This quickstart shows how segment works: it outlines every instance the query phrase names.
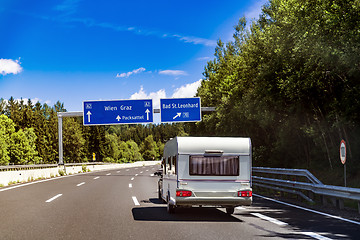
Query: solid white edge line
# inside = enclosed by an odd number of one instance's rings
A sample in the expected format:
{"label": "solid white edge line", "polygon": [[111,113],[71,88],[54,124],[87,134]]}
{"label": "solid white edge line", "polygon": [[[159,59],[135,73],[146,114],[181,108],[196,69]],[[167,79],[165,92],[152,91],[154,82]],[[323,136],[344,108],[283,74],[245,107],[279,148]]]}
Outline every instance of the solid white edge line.
{"label": "solid white edge line", "polygon": [[78,184],[75,186],[80,186],[85,184],[85,182],[83,182]]}
{"label": "solid white edge line", "polygon": [[129,187],[130,188],[132,188],[132,184],[130,182]]}
{"label": "solid white edge line", "polygon": [[307,236],[320,240],[333,240],[330,238],[325,237],[313,232],[299,232],[299,234],[307,235]]}
{"label": "solid white edge line", "polygon": [[61,194],[59,194],[51,198],[44,202],[49,203],[61,196],[63,195]]}
{"label": "solid white edge line", "polygon": [[288,224],[284,222],[278,220],[264,215],[259,213],[250,213],[250,214],[260,218],[268,221],[281,226],[287,226]]}
{"label": "solid white edge line", "polygon": [[245,210],[246,208],[239,206],[234,208],[240,210]]}
{"label": "solid white edge line", "polygon": [[23,187],[34,184],[42,183],[44,182],[56,180],[64,178],[77,176],[85,174],[90,174],[96,172],[101,172],[108,171],[106,168],[105,170],[101,170],[92,172],[79,173],[77,174],[61,176],[47,179],[35,181],[21,184],[14,186],[9,187],[7,186],[4,188],[0,188],[0,192],[1,192],[18,188]]}
{"label": "solid white edge line", "polygon": [[288,203],[273,199],[263,196],[257,194],[253,194],[253,196],[259,197],[267,200],[275,202],[281,204],[296,208],[307,211],[318,214],[332,218],[340,220],[351,223],[355,224],[360,225],[360,222],[355,221],[347,219],[337,216],[321,212],[315,210],[309,209],[303,207]]}
{"label": "solid white edge line", "polygon": [[139,206],[140,205],[136,197],[134,196],[132,196],[133,201],[136,206]]}

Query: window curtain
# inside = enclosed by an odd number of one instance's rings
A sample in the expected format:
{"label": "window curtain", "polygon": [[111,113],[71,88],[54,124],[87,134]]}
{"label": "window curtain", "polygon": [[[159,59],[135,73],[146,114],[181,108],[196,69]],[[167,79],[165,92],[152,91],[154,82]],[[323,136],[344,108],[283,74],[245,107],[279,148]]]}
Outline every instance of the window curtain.
{"label": "window curtain", "polygon": [[199,156],[190,156],[190,175],[204,175],[227,176],[239,176],[239,156],[223,156],[219,157]]}

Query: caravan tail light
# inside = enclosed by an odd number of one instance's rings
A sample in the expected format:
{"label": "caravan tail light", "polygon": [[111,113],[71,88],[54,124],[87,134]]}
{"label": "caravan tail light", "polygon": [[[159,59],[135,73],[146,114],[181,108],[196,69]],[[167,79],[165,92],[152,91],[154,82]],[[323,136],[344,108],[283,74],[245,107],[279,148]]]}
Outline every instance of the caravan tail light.
{"label": "caravan tail light", "polygon": [[252,191],[238,191],[238,197],[252,197]]}
{"label": "caravan tail light", "polygon": [[176,196],[179,197],[190,197],[192,196],[192,192],[191,191],[179,190],[177,191],[176,192]]}

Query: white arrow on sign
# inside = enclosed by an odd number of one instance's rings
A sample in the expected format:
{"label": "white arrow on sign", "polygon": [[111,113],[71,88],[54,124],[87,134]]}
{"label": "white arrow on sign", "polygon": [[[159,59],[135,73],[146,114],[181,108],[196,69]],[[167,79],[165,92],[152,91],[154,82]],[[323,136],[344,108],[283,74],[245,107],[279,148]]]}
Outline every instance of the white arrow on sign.
{"label": "white arrow on sign", "polygon": [[149,109],[146,109],[145,113],[147,114],[147,120],[149,120],[149,113],[150,113]]}
{"label": "white arrow on sign", "polygon": [[90,111],[88,111],[86,115],[88,116],[88,122],[90,122],[90,116],[92,115]]}
{"label": "white arrow on sign", "polygon": [[121,117],[118,115],[116,118],[118,122],[121,120]]}
{"label": "white arrow on sign", "polygon": [[176,113],[178,114],[172,118],[175,119],[181,116],[181,112],[180,113]]}

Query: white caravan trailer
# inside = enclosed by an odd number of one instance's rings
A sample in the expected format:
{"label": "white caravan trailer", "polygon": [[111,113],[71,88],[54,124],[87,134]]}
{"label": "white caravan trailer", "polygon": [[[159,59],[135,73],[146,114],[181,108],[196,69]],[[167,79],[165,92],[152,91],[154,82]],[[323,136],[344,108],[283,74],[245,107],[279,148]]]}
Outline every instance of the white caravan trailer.
{"label": "white caravan trailer", "polygon": [[252,201],[251,176],[252,159],[251,144],[250,138],[230,137],[177,137],[167,142],[164,149],[163,164],[163,175],[159,182],[159,198],[167,202],[167,208],[169,213],[174,213],[177,207],[188,206],[206,206],[225,207],[228,214],[233,214],[235,206],[246,205],[250,205]]}

